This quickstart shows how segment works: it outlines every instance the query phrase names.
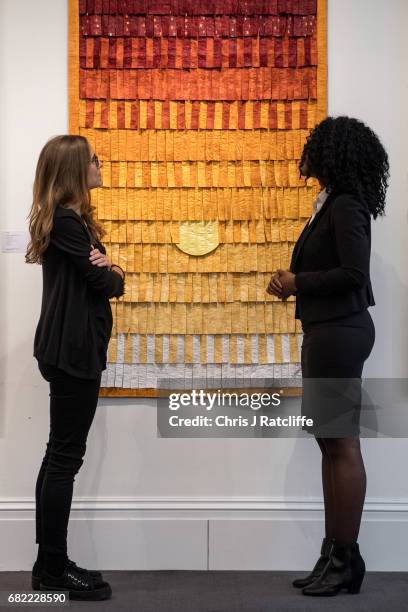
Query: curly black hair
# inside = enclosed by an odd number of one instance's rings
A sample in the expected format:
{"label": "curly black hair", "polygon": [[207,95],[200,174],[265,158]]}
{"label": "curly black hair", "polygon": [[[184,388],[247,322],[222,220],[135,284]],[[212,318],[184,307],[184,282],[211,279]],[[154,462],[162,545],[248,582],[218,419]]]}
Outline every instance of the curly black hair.
{"label": "curly black hair", "polygon": [[388,186],[389,170],[388,156],[378,137],[369,127],[359,120],[345,116],[328,117],[314,127],[307,139],[299,165],[300,172],[305,163],[307,168],[306,178],[315,177],[325,186],[328,191],[338,191],[353,194],[367,207],[374,219],[379,215],[384,215],[386,192]]}

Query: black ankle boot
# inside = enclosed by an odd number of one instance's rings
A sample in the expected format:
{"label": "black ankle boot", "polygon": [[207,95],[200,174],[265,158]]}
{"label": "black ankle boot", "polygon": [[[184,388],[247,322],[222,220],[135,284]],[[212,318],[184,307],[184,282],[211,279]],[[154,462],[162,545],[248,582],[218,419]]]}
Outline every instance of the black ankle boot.
{"label": "black ankle boot", "polygon": [[320,575],[323,571],[326,565],[329,560],[329,558],[333,543],[333,539],[325,537],[322,542],[320,556],[315,565],[311,573],[303,578],[295,579],[292,583],[294,587],[299,588],[303,588],[314,582]]}
{"label": "black ankle boot", "polygon": [[358,544],[354,543],[350,545],[339,545],[335,540],[334,542],[330,558],[320,576],[311,584],[302,590],[303,595],[316,596],[332,596],[337,594],[343,589],[347,589],[349,593],[355,594],[359,592],[365,573],[365,564],[363,559],[360,554]]}

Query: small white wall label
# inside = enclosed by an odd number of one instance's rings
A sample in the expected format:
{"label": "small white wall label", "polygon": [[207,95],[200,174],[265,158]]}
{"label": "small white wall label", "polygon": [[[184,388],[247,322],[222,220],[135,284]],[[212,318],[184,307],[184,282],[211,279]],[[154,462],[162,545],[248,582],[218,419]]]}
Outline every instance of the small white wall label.
{"label": "small white wall label", "polygon": [[27,246],[30,240],[29,232],[25,231],[1,231],[1,238],[2,252],[7,253],[25,253],[27,249]]}

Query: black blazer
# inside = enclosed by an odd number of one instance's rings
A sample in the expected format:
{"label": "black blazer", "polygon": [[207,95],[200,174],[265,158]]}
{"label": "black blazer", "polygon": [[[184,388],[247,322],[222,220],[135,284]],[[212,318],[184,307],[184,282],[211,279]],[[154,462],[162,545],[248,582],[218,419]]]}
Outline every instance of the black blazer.
{"label": "black blazer", "polygon": [[370,278],[371,220],[369,211],[355,196],[345,193],[338,194],[331,192],[311,223],[304,228],[293,250],[290,269],[296,276],[295,280],[297,288],[295,317],[300,318],[303,324],[343,317],[355,312],[362,311],[375,304]]}
{"label": "black blazer", "polygon": [[119,274],[106,268],[93,265],[89,259],[92,244],[105,254],[106,250],[100,242],[93,239],[81,217],[71,209],[65,209],[58,206],[55,211],[49,246],[43,254],[43,291],[40,318],[36,329],[34,341],[34,356],[40,361],[57,367],[74,376],[91,379],[97,377],[102,370],[106,369],[106,354],[112,328],[112,314],[109,298],[121,296],[124,292],[124,281]]}

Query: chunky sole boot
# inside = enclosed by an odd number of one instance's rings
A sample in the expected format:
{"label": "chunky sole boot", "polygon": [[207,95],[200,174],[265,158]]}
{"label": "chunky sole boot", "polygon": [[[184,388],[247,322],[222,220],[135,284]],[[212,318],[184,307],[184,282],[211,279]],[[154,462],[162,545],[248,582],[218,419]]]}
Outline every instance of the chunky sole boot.
{"label": "chunky sole boot", "polygon": [[[71,567],[75,567],[79,572],[88,572],[94,580],[96,584],[104,582],[103,577],[101,572],[94,570],[87,570],[76,565],[77,564],[69,559],[68,563]],[[33,590],[40,590],[41,580],[41,575],[42,571],[40,567],[35,563],[32,572],[31,581]]]}
{"label": "chunky sole boot", "polygon": [[365,563],[359,552],[359,547],[357,542],[347,546],[343,546],[335,542],[328,562],[320,577],[302,590],[303,594],[309,596],[333,596],[345,589],[351,594],[355,594],[359,593],[365,574]]}
{"label": "chunky sole boot", "polygon": [[109,583],[95,580],[87,570],[78,571],[78,567],[69,563],[61,576],[53,576],[44,571],[42,572],[40,586],[40,591],[56,592],[67,591],[71,600],[94,601],[109,599],[112,595],[112,591]]}
{"label": "chunky sole boot", "polygon": [[333,544],[333,538],[324,538],[322,542],[320,556],[310,574],[303,578],[295,579],[292,583],[294,587],[299,588],[303,588],[311,584],[320,576],[329,560],[330,554]]}

